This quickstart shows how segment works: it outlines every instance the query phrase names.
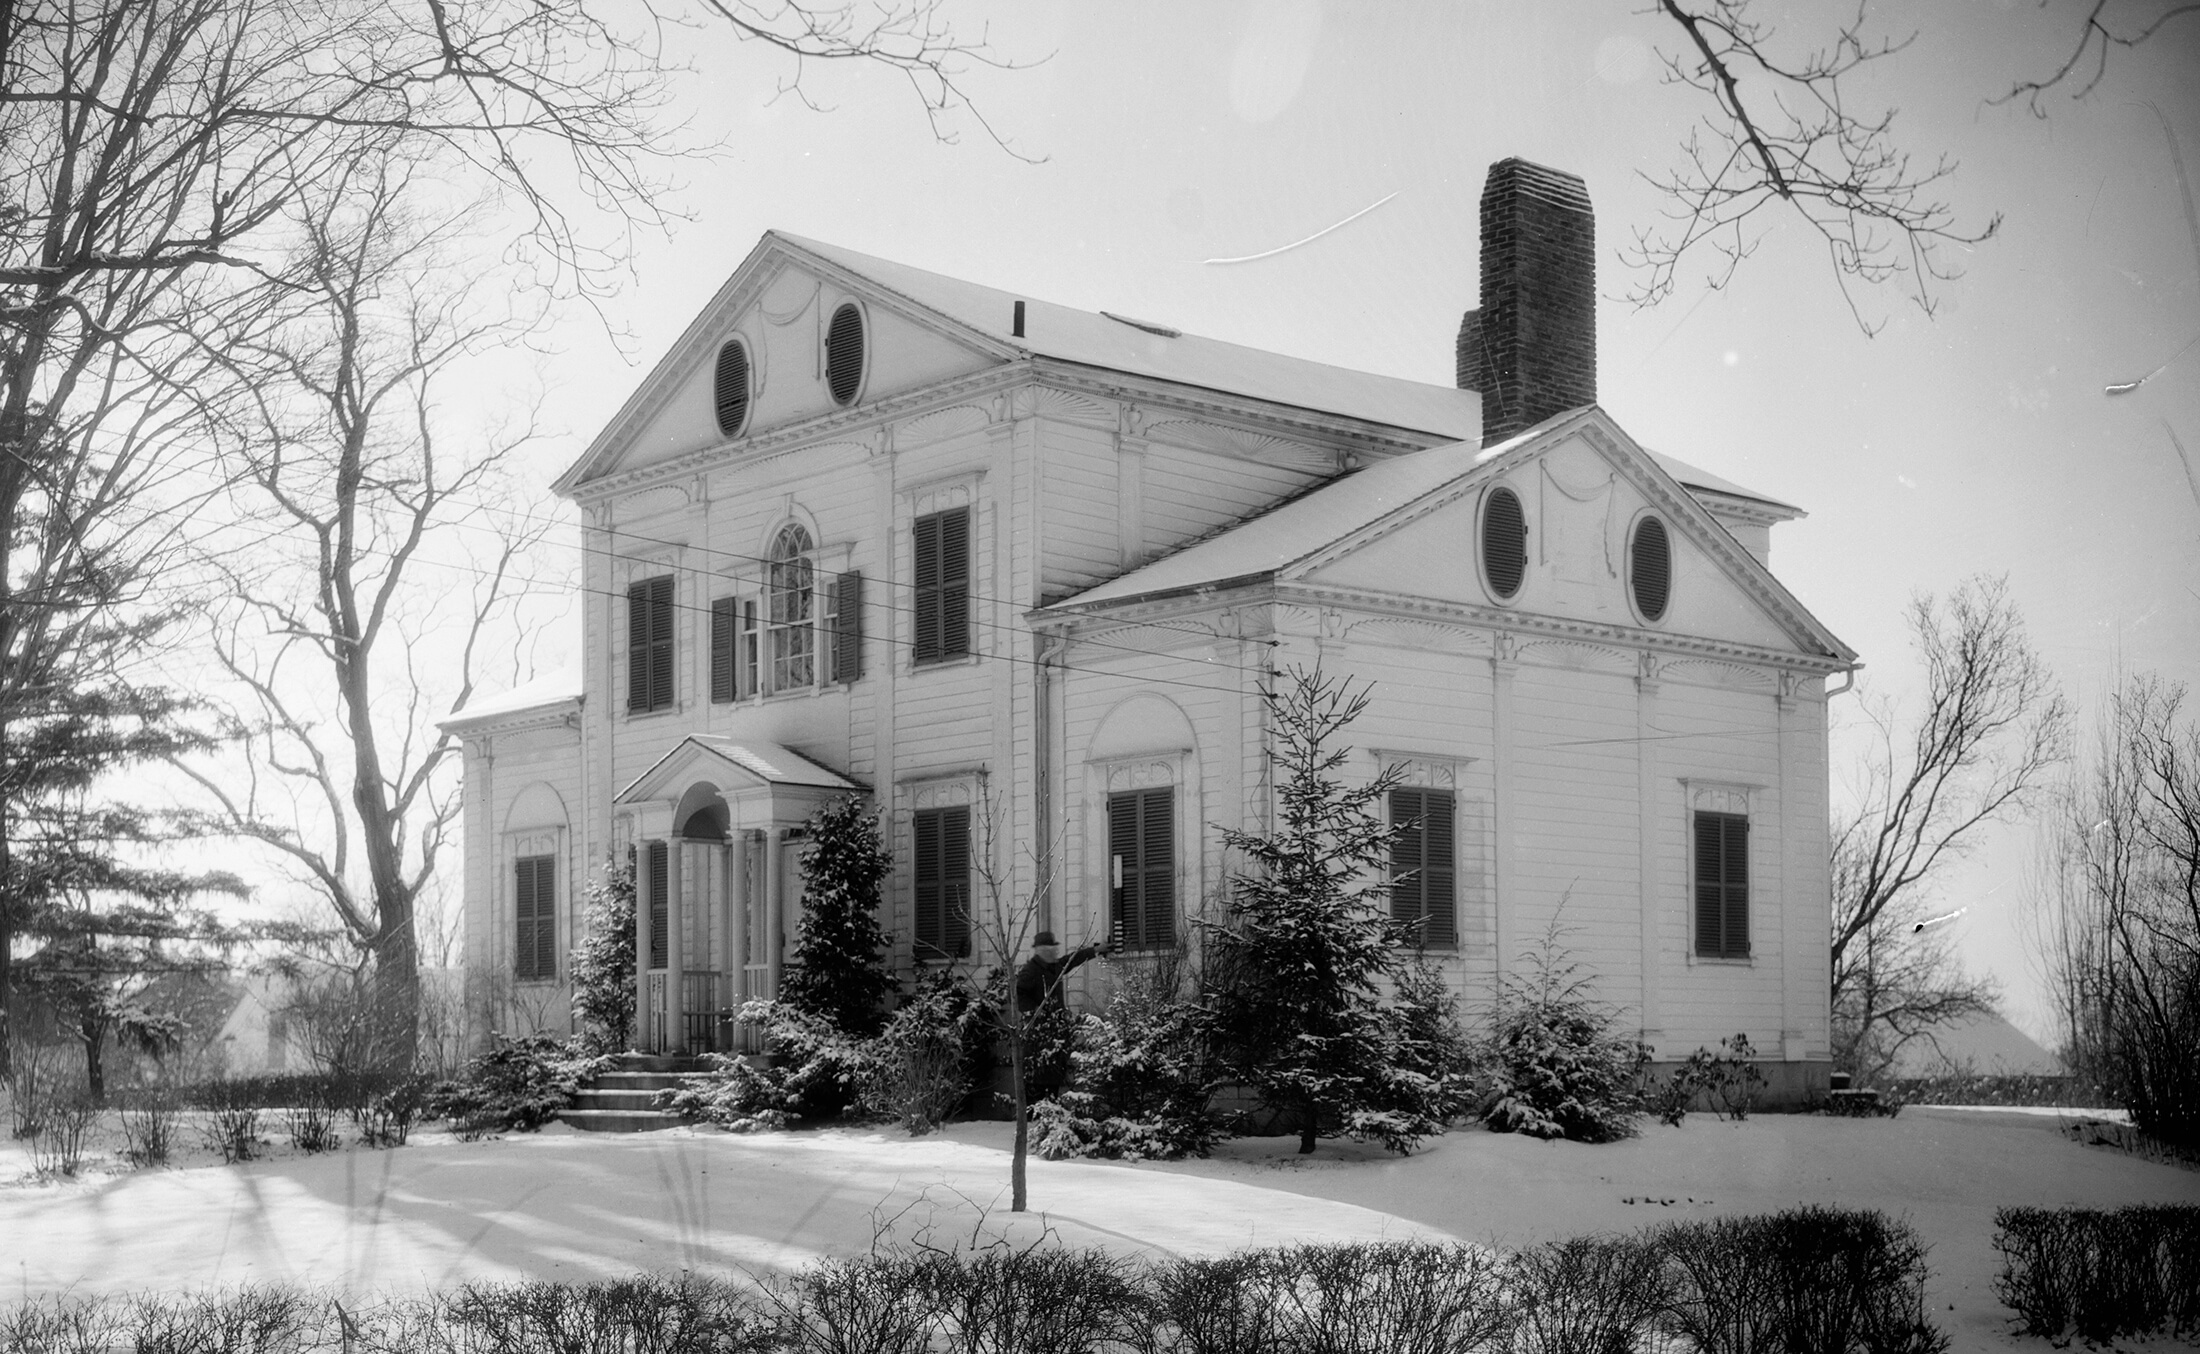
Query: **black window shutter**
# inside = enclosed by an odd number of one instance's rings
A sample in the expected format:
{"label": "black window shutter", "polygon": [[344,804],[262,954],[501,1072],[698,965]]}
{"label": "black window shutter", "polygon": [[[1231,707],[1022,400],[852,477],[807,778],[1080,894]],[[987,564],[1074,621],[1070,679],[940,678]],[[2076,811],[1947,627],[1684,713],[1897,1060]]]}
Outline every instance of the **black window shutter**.
{"label": "black window shutter", "polygon": [[912,662],[920,664],[934,662],[941,657],[940,602],[941,559],[940,554],[940,519],[937,514],[916,518],[913,534],[913,565],[915,610]]}
{"label": "black window shutter", "polygon": [[652,651],[650,709],[668,708],[674,700],[674,654],[673,577],[663,576],[651,580],[650,611],[652,620],[651,647]]}
{"label": "black window shutter", "polygon": [[942,952],[942,907],[941,831],[940,814],[935,810],[920,810],[914,815],[915,939],[919,957],[938,957]]}
{"label": "black window shutter", "polygon": [[759,692],[760,647],[757,618],[757,602],[753,599],[745,599],[740,603],[735,676],[736,699],[745,699],[756,696]]}
{"label": "black window shutter", "polygon": [[1434,946],[1450,946],[1458,944],[1457,911],[1456,818],[1455,795],[1448,791],[1427,791],[1423,797],[1424,812],[1423,893],[1426,920],[1425,943]]}
{"label": "black window shutter", "polygon": [[1748,819],[1744,815],[1698,811],[1694,818],[1697,954],[1709,957],[1743,958],[1749,955],[1748,916]]}
{"label": "black window shutter", "polygon": [[547,920],[548,900],[544,895],[542,872],[537,867],[549,858],[529,856],[517,858],[515,874],[516,897],[515,976],[524,981],[550,976],[544,962],[547,957],[542,934]]}
{"label": "black window shutter", "polygon": [[1164,948],[1174,941],[1173,907],[1174,861],[1173,789],[1141,791],[1141,852],[1143,859],[1140,932],[1142,948]]}
{"label": "black window shutter", "polygon": [[649,905],[649,966],[653,968],[667,968],[669,917],[669,850],[667,842],[659,840],[647,843]]}
{"label": "black window shutter", "polygon": [[1748,821],[1746,817],[1729,814],[1725,826],[1723,857],[1725,924],[1724,928],[1725,954],[1729,957],[1745,957],[1749,954],[1748,901]]}
{"label": "black window shutter", "polygon": [[1174,821],[1173,790],[1164,788],[1113,795],[1108,804],[1111,871],[1120,870],[1120,878],[1111,889],[1111,925],[1123,945],[1131,949],[1165,948],[1174,943]]}
{"label": "black window shutter", "polygon": [[942,822],[942,849],[944,950],[955,957],[967,957],[970,951],[970,882],[971,866],[970,811],[966,806],[940,810]]}
{"label": "black window shutter", "polygon": [[1127,947],[1135,947],[1135,907],[1139,886],[1138,819],[1137,795],[1128,794],[1111,797],[1108,803],[1111,882],[1110,913],[1111,929],[1119,942]]}
{"label": "black window shutter", "polygon": [[[1413,925],[1423,920],[1425,879],[1422,873],[1425,829],[1425,812],[1422,793],[1417,789],[1399,788],[1390,792],[1390,822],[1401,829],[1393,842],[1391,857],[1393,881],[1391,885],[1392,920],[1402,925]],[[1426,938],[1417,927],[1413,937],[1416,943],[1426,943]]]}
{"label": "black window shutter", "polygon": [[915,862],[916,947],[919,958],[963,957],[969,952],[969,810],[966,806],[918,811],[914,816]]}
{"label": "black window shutter", "polygon": [[737,699],[735,674],[736,670],[735,642],[738,628],[737,600],[729,596],[712,600],[710,618],[710,650],[711,676],[710,699],[717,704]]}
{"label": "black window shutter", "polygon": [[942,656],[958,656],[970,653],[969,619],[969,590],[971,570],[970,509],[962,508],[941,515],[939,539],[940,565],[940,646]]}
{"label": "black window shutter", "polygon": [[648,580],[631,584],[627,593],[628,616],[627,661],[628,691],[627,709],[631,712],[641,712],[650,709],[650,659],[651,613]]}
{"label": "black window shutter", "polygon": [[833,582],[835,621],[833,671],[835,681],[844,684],[856,682],[862,676],[862,608],[863,578],[860,570],[839,573]]}

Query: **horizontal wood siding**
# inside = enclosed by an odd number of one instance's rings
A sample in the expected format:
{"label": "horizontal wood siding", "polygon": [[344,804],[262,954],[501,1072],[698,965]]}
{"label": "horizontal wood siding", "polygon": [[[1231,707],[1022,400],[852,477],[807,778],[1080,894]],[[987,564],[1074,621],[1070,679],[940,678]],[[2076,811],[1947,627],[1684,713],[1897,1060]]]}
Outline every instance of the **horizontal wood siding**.
{"label": "horizontal wood siding", "polygon": [[1150,559],[1269,507],[1318,480],[1315,475],[1201,451],[1156,444],[1145,454],[1144,505],[1144,543]]}
{"label": "horizontal wood siding", "polygon": [[1043,595],[1054,598],[1094,585],[1122,572],[1118,507],[1118,459],[1113,434],[1067,423],[1039,419],[1037,429],[1045,471],[1040,495],[1046,556],[1039,572]]}

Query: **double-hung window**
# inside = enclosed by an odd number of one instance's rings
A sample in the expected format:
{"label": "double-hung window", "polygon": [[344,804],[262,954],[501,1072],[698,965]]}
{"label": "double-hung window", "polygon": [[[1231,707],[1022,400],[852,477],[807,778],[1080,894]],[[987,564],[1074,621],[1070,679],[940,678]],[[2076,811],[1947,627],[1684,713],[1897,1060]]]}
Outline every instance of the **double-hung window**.
{"label": "double-hung window", "polygon": [[1747,958],[1749,954],[1748,818],[1746,814],[1697,810],[1693,812],[1695,928],[1695,954],[1710,958]]}
{"label": "double-hung window", "polygon": [[556,896],[555,855],[544,854],[517,857],[515,867],[516,936],[515,941],[515,977],[522,982],[555,979],[555,902]]}
{"label": "double-hung window", "polygon": [[1115,941],[1128,950],[1166,949],[1176,944],[1175,909],[1175,819],[1173,787],[1161,787],[1110,794],[1108,801],[1111,927]]}
{"label": "double-hung window", "polygon": [[968,912],[971,866],[970,837],[970,809],[967,805],[917,810],[913,816],[915,869],[915,952],[918,959],[962,958],[969,954],[970,921]]}
{"label": "double-hung window", "polygon": [[971,569],[970,508],[960,507],[917,517],[914,523],[914,641],[911,661],[916,664],[937,663],[970,653],[969,599]]}
{"label": "double-hung window", "polygon": [[771,677],[772,691],[783,691],[815,684],[815,569],[812,557],[813,543],[803,526],[791,522],[776,535],[769,557],[767,587],[770,618]]}
{"label": "double-hung window", "polygon": [[1453,791],[1399,786],[1389,792],[1390,823],[1399,831],[1392,845],[1390,894],[1392,919],[1407,931],[1408,942],[1421,947],[1447,947],[1457,945],[1456,805]]}
{"label": "double-hung window", "polygon": [[631,713],[643,713],[669,707],[674,703],[674,579],[670,574],[635,581],[628,589],[627,709]]}

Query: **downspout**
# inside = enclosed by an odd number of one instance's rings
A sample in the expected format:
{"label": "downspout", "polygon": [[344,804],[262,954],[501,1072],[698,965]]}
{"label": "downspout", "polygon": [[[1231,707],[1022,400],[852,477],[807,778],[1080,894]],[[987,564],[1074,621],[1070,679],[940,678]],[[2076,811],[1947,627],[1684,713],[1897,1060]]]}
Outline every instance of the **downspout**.
{"label": "downspout", "polygon": [[1843,685],[1837,688],[1830,688],[1825,691],[1824,698],[1829,701],[1834,697],[1849,692],[1854,687],[1854,674],[1864,665],[1858,664],[1841,671],[1844,681]]}

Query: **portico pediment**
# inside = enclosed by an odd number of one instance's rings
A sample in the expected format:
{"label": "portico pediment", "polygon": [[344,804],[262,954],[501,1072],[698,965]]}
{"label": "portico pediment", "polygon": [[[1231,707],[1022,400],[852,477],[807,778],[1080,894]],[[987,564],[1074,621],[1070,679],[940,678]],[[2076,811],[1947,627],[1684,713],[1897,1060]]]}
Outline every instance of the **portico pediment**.
{"label": "portico pediment", "polygon": [[783,746],[757,740],[740,741],[708,735],[690,735],[614,796],[614,804],[631,805],[678,801],[695,783],[709,783],[731,804],[738,800],[765,798],[818,802],[842,794],[867,792],[863,786]]}

